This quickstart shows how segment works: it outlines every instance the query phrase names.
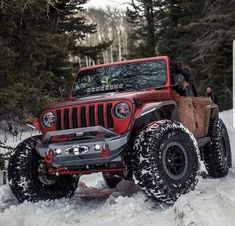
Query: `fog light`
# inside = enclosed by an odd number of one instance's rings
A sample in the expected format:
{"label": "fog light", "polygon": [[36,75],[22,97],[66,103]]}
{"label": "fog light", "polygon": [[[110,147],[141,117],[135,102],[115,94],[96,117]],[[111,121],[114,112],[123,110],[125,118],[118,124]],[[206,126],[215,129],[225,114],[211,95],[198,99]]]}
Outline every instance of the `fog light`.
{"label": "fog light", "polygon": [[94,147],[95,151],[100,151],[101,150],[101,146],[98,144],[97,143]]}
{"label": "fog light", "polygon": [[55,151],[56,155],[61,155],[62,150],[60,149],[56,149]]}

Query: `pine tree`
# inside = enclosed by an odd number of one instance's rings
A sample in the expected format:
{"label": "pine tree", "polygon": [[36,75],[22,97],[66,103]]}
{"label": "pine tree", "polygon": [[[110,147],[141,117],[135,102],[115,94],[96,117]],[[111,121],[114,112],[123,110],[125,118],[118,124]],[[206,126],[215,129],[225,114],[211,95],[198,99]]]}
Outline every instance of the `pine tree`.
{"label": "pine tree", "polygon": [[205,84],[204,79],[205,75],[202,68],[199,64],[195,64],[194,60],[196,56],[197,48],[194,44],[195,40],[198,35],[198,30],[191,27],[191,24],[198,22],[205,14],[204,10],[204,1],[200,0],[179,0],[175,1],[171,0],[166,0],[164,3],[164,18],[162,21],[160,33],[160,40],[158,44],[158,48],[161,55],[169,55],[172,61],[181,61],[190,66],[194,75],[200,95],[204,95]]}
{"label": "pine tree", "polygon": [[227,1],[217,0],[206,1],[196,0],[179,0],[175,1],[171,0],[165,0],[165,18],[162,23],[161,32],[161,40],[158,46],[160,53],[164,55],[168,55],[172,58],[187,63],[191,67],[196,79],[198,90],[200,95],[205,95],[205,88],[206,84],[210,84],[214,86],[218,96],[220,110],[231,108],[232,104],[232,42],[235,37],[233,19],[235,15],[234,11],[235,5],[234,0]]}
{"label": "pine tree", "polygon": [[[52,96],[57,94],[58,87],[57,78],[63,76],[63,74],[68,74],[68,54],[66,51],[68,44],[65,36],[51,32],[52,26],[52,18],[50,14],[50,10],[53,5],[44,0],[39,2],[31,1],[9,1],[6,6],[2,9],[0,14],[1,22],[0,36],[3,44],[5,43],[3,51],[11,50],[8,57],[1,67],[1,78],[4,82],[0,84],[1,100],[1,117],[6,118],[10,118],[21,121],[29,114],[38,110],[39,105],[49,94]],[[1,52],[1,58],[5,57],[4,52]]]}
{"label": "pine tree", "polygon": [[156,56],[157,52],[156,45],[158,41],[158,33],[160,25],[160,20],[162,16],[162,6],[163,2],[154,0],[137,0],[132,2],[127,10],[127,19],[130,24],[129,43],[129,58]]}
{"label": "pine tree", "polygon": [[[87,1],[83,0],[65,0],[59,1],[53,0],[49,1],[45,0],[36,1],[22,0],[16,1],[8,0],[7,3],[3,2],[0,7],[0,119],[12,120],[21,122],[30,115],[36,113],[43,105],[60,98],[66,97],[72,81],[72,64],[71,60],[76,52],[76,56],[81,53],[77,52],[80,40],[84,38],[87,34],[95,32],[95,24],[88,24],[80,14],[83,10],[82,5]],[[97,47],[90,47],[90,52],[96,54],[98,53]]]}
{"label": "pine tree", "polygon": [[158,44],[159,52],[164,55],[168,55],[172,58],[177,60],[184,61],[191,63],[195,55],[194,53],[195,49],[193,45],[194,40],[197,35],[197,31],[192,29],[188,29],[188,25],[192,23],[199,20],[203,15],[204,1],[200,0],[165,0],[164,3],[164,16],[161,25],[160,37],[160,41]]}
{"label": "pine tree", "polygon": [[219,108],[220,110],[229,109],[232,107],[232,44],[235,37],[235,26],[234,22],[235,14],[235,1],[233,0],[226,1],[218,0],[214,1],[211,0],[206,2],[205,7],[205,14],[203,18],[190,26],[199,32],[194,43],[197,48],[195,60],[195,63],[200,65],[203,70],[205,83],[213,85],[218,96]]}

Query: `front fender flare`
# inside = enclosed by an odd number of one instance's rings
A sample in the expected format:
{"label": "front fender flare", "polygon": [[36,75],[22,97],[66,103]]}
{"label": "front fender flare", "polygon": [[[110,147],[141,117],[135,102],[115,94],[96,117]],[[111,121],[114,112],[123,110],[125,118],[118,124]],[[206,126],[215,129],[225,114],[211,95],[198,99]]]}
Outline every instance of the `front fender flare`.
{"label": "front fender flare", "polygon": [[161,101],[163,102],[151,103],[145,104],[144,106],[137,116],[136,116],[134,124],[134,129],[140,129],[152,122],[157,120],[166,119],[172,120],[175,121],[180,121],[177,109],[177,103],[174,101]]}

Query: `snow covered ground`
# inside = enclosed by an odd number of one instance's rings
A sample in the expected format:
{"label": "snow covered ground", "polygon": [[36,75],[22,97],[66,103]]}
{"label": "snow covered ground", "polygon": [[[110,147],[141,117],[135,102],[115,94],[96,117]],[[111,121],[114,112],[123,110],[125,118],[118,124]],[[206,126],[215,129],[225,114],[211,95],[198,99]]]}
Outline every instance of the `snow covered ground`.
{"label": "snow covered ground", "polygon": [[[129,197],[125,197],[112,194],[110,197],[104,197],[98,200],[81,198],[81,186],[76,195],[70,200],[60,200],[43,202],[39,202],[35,204],[26,202],[20,205],[16,201],[9,190],[8,186],[0,186],[0,226],[55,226],[59,225],[64,226],[71,225],[88,226],[111,226],[109,225],[117,226],[128,225],[132,226],[155,225],[173,226],[177,225],[182,226],[186,225],[225,226],[235,226],[235,168],[230,170],[229,174],[226,178],[218,179],[206,179],[200,178],[197,188],[191,193],[181,196],[177,202],[172,207],[164,209],[158,208],[140,192]],[[225,122],[229,131],[233,155],[233,165],[235,165],[235,130],[232,126],[232,111],[221,112],[221,116]],[[104,189],[105,185],[100,174],[94,174],[89,176],[84,176],[80,179],[87,185]],[[107,193],[111,190],[106,189]]]}

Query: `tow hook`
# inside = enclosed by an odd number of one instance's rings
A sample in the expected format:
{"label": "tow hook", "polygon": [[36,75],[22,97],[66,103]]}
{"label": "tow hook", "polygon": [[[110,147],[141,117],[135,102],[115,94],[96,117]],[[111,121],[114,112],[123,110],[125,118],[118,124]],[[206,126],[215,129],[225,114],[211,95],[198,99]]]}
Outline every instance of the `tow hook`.
{"label": "tow hook", "polygon": [[48,150],[50,151],[45,155],[44,160],[45,163],[49,164],[53,162],[54,154],[52,150]]}
{"label": "tow hook", "polygon": [[102,147],[101,153],[101,157],[109,157],[111,152],[110,151],[110,150],[107,144],[104,144]]}

